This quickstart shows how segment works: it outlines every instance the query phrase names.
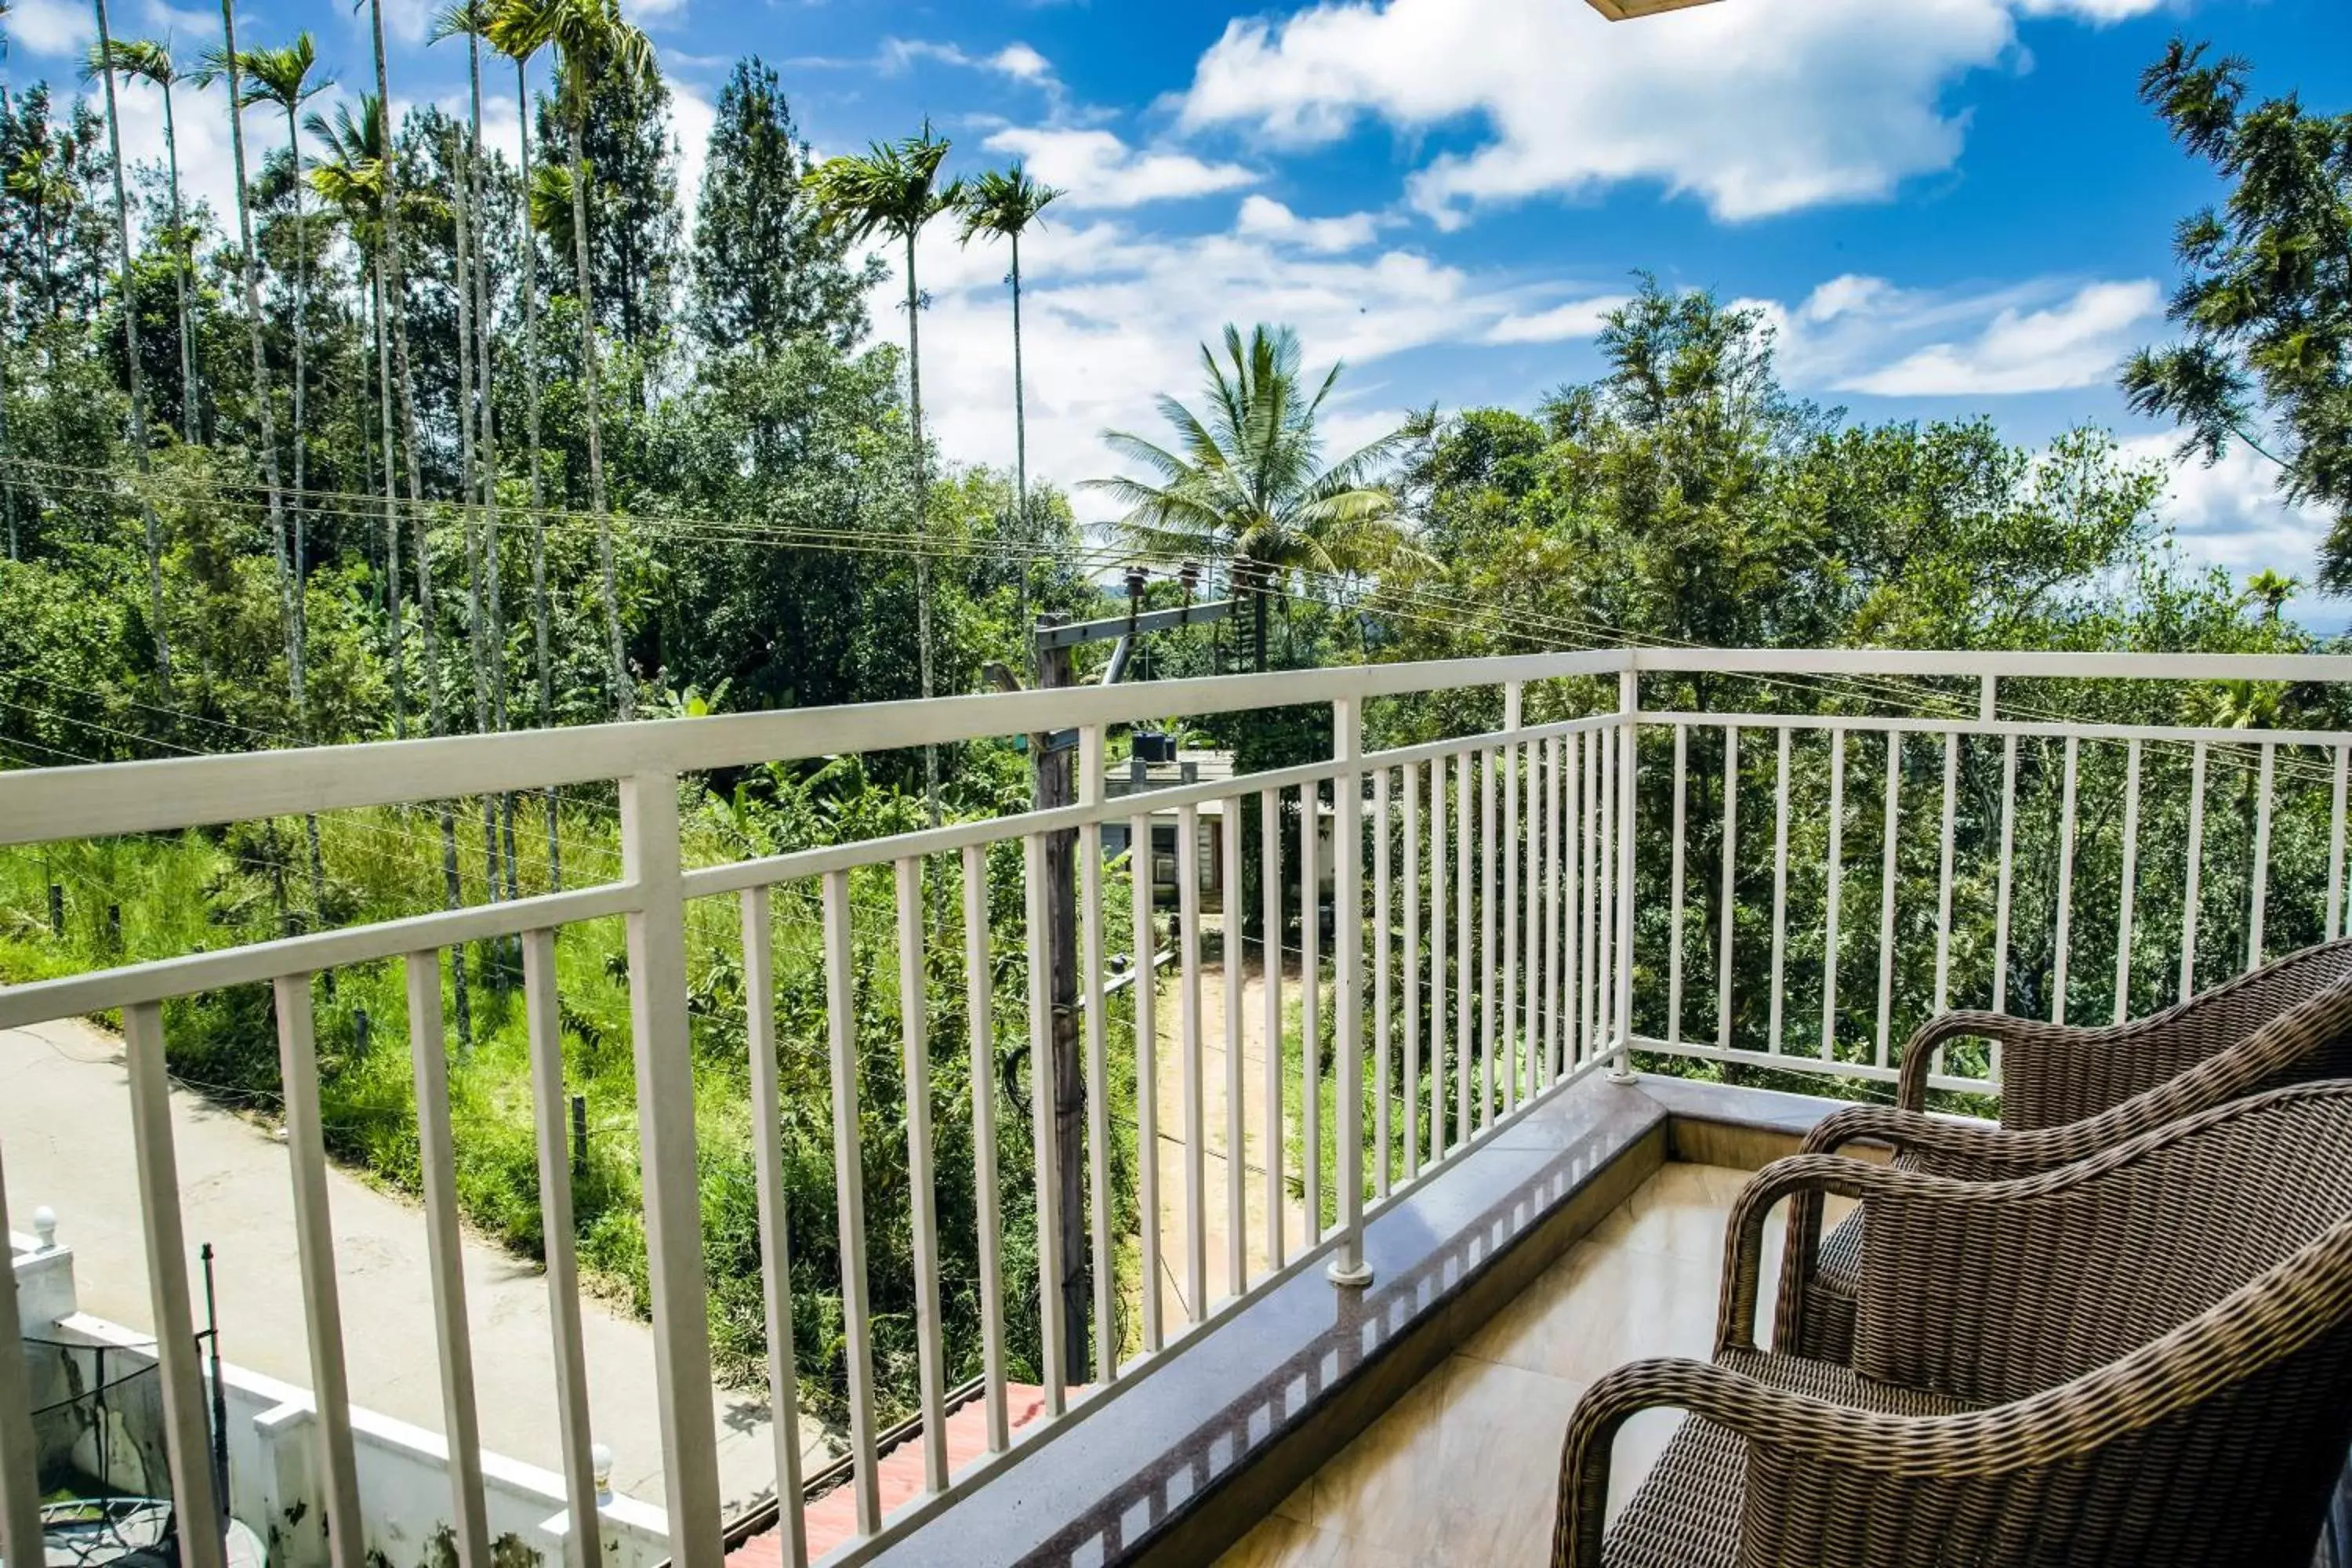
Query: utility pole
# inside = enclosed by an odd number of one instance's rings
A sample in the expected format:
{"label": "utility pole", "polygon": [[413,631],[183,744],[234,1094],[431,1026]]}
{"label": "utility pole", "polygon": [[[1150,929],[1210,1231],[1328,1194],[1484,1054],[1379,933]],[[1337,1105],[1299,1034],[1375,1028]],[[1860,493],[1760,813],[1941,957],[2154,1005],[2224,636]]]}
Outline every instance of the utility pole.
{"label": "utility pole", "polygon": [[[1087,1384],[1092,1375],[1088,1227],[1082,1186],[1085,1094],[1078,1044],[1075,829],[1048,834],[1045,858],[1049,887],[1045,958],[1049,965],[1052,1061],[1032,1064],[1031,1094],[1054,1093],[1056,1123],[1065,1333],[1065,1380],[1074,1385]],[[1032,737],[1033,801],[1041,812],[1076,803],[1075,733]],[[1037,622],[1039,689],[1067,689],[1075,684],[1073,644],[1050,645],[1047,633],[1059,626],[1059,617],[1043,615]]]}
{"label": "utility pole", "polygon": [[[1086,1090],[1081,1061],[1077,960],[1076,831],[1049,833],[1046,839],[1047,920],[1043,961],[1048,964],[1053,1060],[1031,1065],[1032,1095],[1052,1091],[1056,1121],[1065,1336],[1065,1381],[1075,1386],[1093,1379],[1091,1242],[1082,1183]],[[1190,602],[1198,570],[1188,565],[1182,575],[1187,601],[1180,609],[1142,612],[1144,573],[1131,568],[1127,576],[1130,609],[1125,616],[1073,624],[1049,614],[1038,616],[1033,639],[1040,690],[1076,687],[1075,649],[1108,640],[1117,643],[1103,684],[1114,684],[1127,669],[1136,640],[1150,631],[1222,620],[1234,613],[1232,601],[1196,605]],[[1030,735],[1034,809],[1044,811],[1077,804],[1077,736],[1074,730]],[[1139,984],[1150,984],[1149,955],[1139,955]],[[1149,844],[1135,847],[1137,867],[1149,866]],[[1156,1151],[1144,1150],[1139,1158],[1156,1158]],[[1000,680],[1013,684],[1000,667]]]}

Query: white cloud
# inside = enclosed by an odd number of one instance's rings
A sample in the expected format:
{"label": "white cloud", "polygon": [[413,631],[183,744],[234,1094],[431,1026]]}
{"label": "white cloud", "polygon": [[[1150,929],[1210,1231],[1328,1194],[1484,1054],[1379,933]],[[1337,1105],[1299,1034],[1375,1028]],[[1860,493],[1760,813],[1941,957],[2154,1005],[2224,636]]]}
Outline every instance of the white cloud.
{"label": "white cloud", "polygon": [[2025,394],[2080,388],[2106,383],[2136,339],[2135,329],[2161,314],[2163,294],[2153,280],[2090,284],[2053,307],[2034,310],[2004,310],[1971,342],[1933,343],[1888,366],[1844,384],[1851,390],[1892,396]]}
{"label": "white cloud", "polygon": [[1127,209],[1159,201],[1201,196],[1255,184],[1262,177],[1255,171],[1231,163],[1208,163],[1183,153],[1132,149],[1112,132],[1097,129],[1056,128],[1006,128],[986,138],[988,149],[1018,156],[1036,179],[1065,190],[1066,202],[1072,208]]}
{"label": "white cloud", "polygon": [[1363,213],[1320,218],[1305,218],[1272,198],[1254,194],[1244,198],[1237,217],[1237,232],[1322,253],[1339,254],[1370,245],[1376,236],[1377,221],[1372,214]]}
{"label": "white cloud", "polygon": [[677,193],[683,219],[689,235],[698,213],[710,137],[716,122],[715,105],[674,79],[670,83],[672,127],[677,144]]}
{"label": "white cloud", "polygon": [[1828,203],[1885,198],[1905,177],[1949,168],[1961,148],[1966,119],[1944,107],[1945,88],[1959,74],[2015,60],[2018,16],[2060,10],[2108,17],[2151,9],[2163,0],[1740,0],[1617,25],[1569,0],[1328,0],[1283,20],[1235,19],[1202,58],[1179,109],[1186,131],[1234,126],[1290,144],[1328,142],[1369,118],[1412,136],[1472,121],[1486,132],[1473,150],[1442,153],[1411,178],[1410,198],[1443,226],[1458,226],[1475,206],[1642,180],[1699,197],[1718,218],[1742,220]]}
{"label": "white cloud", "polygon": [[887,37],[883,40],[877,61],[880,68],[888,73],[902,72],[918,61],[930,61],[961,68],[989,71],[1059,94],[1060,85],[1049,60],[1031,46],[1017,40],[991,54],[975,54],[952,42]]}
{"label": "white cloud", "polygon": [[[2168,434],[2131,437],[2121,444],[2129,458],[2163,463],[2170,470],[2170,483],[2159,510],[2187,561],[2196,566],[2220,566],[2240,581],[2266,568],[2310,582],[2317,552],[2330,527],[2325,508],[2287,504],[2277,492],[2278,466],[2240,444],[2232,444],[2218,463],[2207,466],[2195,457],[2177,458],[2178,438]],[[2340,625],[2342,605],[2323,604],[2306,589],[2297,605],[2306,618]]]}
{"label": "white cloud", "polygon": [[1885,396],[1990,396],[2062,391],[2104,384],[2162,311],[2162,292],[2152,280],[2075,282],[2047,279],[1979,291],[1907,290],[1880,278],[1849,275],[1826,281],[1794,307],[1772,301],[1742,301],[1760,309],[1779,331],[1782,371],[1797,385]]}
{"label": "white cloud", "polygon": [[11,46],[35,54],[52,57],[76,57],[84,53],[94,32],[89,7],[65,0],[19,0],[10,9],[5,26]]}
{"label": "white cloud", "polygon": [[[1032,472],[1065,486],[1117,471],[1098,436],[1107,426],[1156,435],[1164,429],[1153,402],[1163,392],[1192,400],[1200,382],[1199,348],[1228,321],[1290,324],[1299,332],[1311,370],[1343,359],[1349,367],[1324,429],[1331,458],[1397,427],[1410,407],[1431,400],[1427,386],[1389,379],[1397,356],[1435,346],[1472,342],[1528,301],[1522,283],[1483,277],[1402,248],[1339,257],[1271,246],[1236,231],[1173,238],[1107,216],[1047,225],[1023,242],[1028,438]],[[1013,454],[1011,319],[1001,247],[956,245],[950,230],[927,232],[919,258],[929,305],[923,321],[926,405],[944,453],[953,460],[1009,466]],[[877,287],[871,304],[878,333],[903,334],[902,282],[894,276]],[[1081,516],[1098,520],[1109,513],[1100,497],[1074,493]]]}
{"label": "white cloud", "polygon": [[1606,324],[1607,315],[1631,302],[1628,296],[1608,295],[1573,300],[1537,312],[1509,314],[1490,328],[1484,341],[1495,344],[1549,343],[1596,336]]}

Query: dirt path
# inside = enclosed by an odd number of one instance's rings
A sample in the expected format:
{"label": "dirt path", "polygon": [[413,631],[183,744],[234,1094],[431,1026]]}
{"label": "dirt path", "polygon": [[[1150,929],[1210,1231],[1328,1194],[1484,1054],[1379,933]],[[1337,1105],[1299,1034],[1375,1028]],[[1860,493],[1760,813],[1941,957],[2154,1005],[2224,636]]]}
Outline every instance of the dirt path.
{"label": "dirt path", "polygon": [[[58,1215],[58,1243],[73,1249],[81,1310],[137,1330],[152,1329],[121,1042],[90,1025],[68,1021],[0,1034],[0,1123],[13,1226],[28,1231],[33,1209],[47,1205]],[[175,1089],[171,1101],[188,1245],[215,1244],[224,1352],[229,1361],[303,1387],[310,1383],[286,1148],[267,1131],[196,1096]],[[331,1199],[352,1392],[354,1403],[437,1433],[444,1427],[422,1207],[331,1168]],[[482,1442],[488,1450],[560,1472],[547,1290],[540,1266],[484,1239],[467,1238],[465,1263]],[[614,1449],[617,1489],[659,1507],[665,1494],[650,1326],[592,1300],[583,1316],[595,1438]],[[772,1489],[774,1469],[765,1394],[719,1388],[717,1394],[722,1494],[731,1512]],[[803,1453],[823,1447],[822,1432],[803,1422]]]}
{"label": "dirt path", "polygon": [[[1183,1068],[1180,977],[1166,973],[1155,1004],[1160,1212],[1162,1253],[1160,1275],[1163,1321],[1171,1330],[1187,1321],[1188,1207],[1183,1115]],[[1211,1307],[1234,1292],[1230,1259],[1229,1183],[1232,1170],[1226,1074],[1226,984],[1223,961],[1209,960],[1202,970],[1202,1070],[1205,1131],[1203,1164],[1206,1305]],[[1241,989],[1243,1143],[1241,1152],[1246,1268],[1253,1279],[1267,1268],[1269,1228],[1265,1176],[1265,976],[1262,963],[1253,958],[1245,967]],[[1298,1174],[1294,1169],[1286,1184],[1282,1220],[1287,1255],[1295,1255],[1305,1234],[1305,1212],[1295,1189]],[[1286,1126],[1296,1121],[1301,1088],[1285,1072]],[[1286,1007],[1297,995],[1300,971],[1294,960],[1283,977],[1283,995]]]}

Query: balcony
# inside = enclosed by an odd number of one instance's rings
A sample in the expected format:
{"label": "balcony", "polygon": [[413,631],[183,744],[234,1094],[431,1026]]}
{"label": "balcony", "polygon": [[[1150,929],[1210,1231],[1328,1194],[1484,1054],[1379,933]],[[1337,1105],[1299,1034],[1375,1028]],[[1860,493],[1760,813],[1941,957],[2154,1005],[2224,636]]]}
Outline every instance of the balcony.
{"label": "balcony", "polygon": [[[279,1065],[308,1400],[299,1489],[326,1524],[286,1560],[405,1563],[439,1530],[461,1563],[488,1563],[516,1465],[547,1467],[551,1521],[537,1549],[575,1561],[983,1562],[1423,1562],[1479,1541],[1478,1561],[1540,1552],[1575,1391],[1617,1359],[1705,1348],[1732,1173],[1780,1154],[1840,1100],[1886,1095],[1911,1028],[1946,1007],[1988,1005],[2065,1021],[2134,1016],[2344,928],[2345,732],[2184,725],[2182,692],[2219,682],[2352,682],[2347,658],[1694,650],[1639,647],[966,699],[0,774],[0,843],[30,847],[309,815],[331,823],[526,792],[576,791],[617,805],[618,878],[353,927],[180,952],[0,990],[0,1029],[103,1015],[121,1026],[139,1231],[169,1474],[186,1562],[219,1563],[210,1411],[165,1058],[186,1007],[267,986]],[[349,989],[370,974],[402,984],[430,1310],[409,1325],[437,1384],[438,1517],[393,1534],[376,1423],[353,1394],[353,1362],[390,1353],[390,1340],[349,1342],[320,1075],[349,1059]],[[499,1389],[535,1388],[542,1447],[488,1459],[462,1215],[445,966],[513,970],[549,1308],[531,1367],[499,1336]],[[1075,805],[732,858],[685,819],[765,765],[1028,737],[1075,727]],[[583,1323],[567,1067],[600,1044],[574,1005],[591,981],[625,991],[634,1121],[653,1390],[646,1430],[596,1431]],[[1114,745],[1148,721],[1311,706],[1330,712],[1328,759],[1110,796]],[[21,1359],[0,1353],[0,1556],[32,1560],[37,1450]],[[714,1387],[714,1268],[755,1281],[761,1382],[723,1413]],[[764,1405],[772,1503],[745,1508],[720,1471],[751,1422],[740,1404]],[[2000,1092],[1998,1055],[1954,1047],[1928,1081],[1963,1112]],[[599,1476],[597,1444],[659,1455],[657,1497],[614,1497]],[[823,1213],[787,1201],[811,1149],[831,1155]],[[1168,845],[1174,875],[1135,877],[1118,845]],[[1638,1423],[1621,1444],[1627,1483],[1664,1429]],[[827,1427],[839,1453],[803,1452],[804,1415]],[[3,1293],[0,1342],[26,1332]]]}

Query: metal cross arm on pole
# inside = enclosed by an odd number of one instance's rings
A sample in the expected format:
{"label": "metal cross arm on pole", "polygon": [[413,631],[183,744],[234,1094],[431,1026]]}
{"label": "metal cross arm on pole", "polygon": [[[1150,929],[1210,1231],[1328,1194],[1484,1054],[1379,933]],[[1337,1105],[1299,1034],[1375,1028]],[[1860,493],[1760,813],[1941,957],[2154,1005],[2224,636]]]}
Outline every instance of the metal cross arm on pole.
{"label": "metal cross arm on pole", "polygon": [[1234,612],[1234,602],[1229,599],[1144,613],[1036,628],[1035,646],[1040,651],[1086,645],[1139,634],[1211,623],[1230,617]]}

